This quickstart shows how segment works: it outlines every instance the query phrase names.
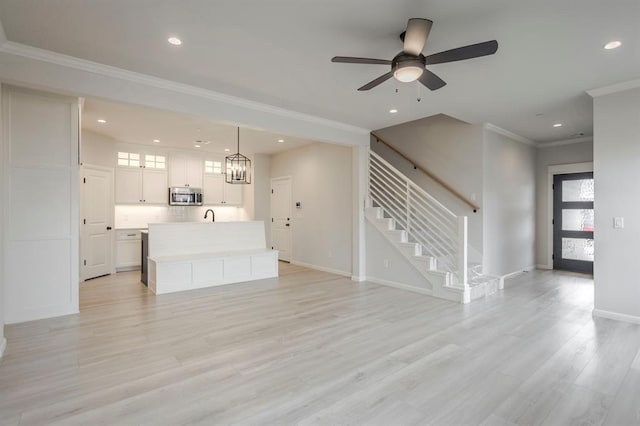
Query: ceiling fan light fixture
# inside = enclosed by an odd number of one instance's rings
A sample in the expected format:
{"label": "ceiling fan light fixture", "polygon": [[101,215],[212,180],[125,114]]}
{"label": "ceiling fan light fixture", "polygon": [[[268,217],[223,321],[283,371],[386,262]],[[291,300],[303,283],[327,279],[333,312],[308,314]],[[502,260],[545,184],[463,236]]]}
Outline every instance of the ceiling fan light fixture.
{"label": "ceiling fan light fixture", "polygon": [[416,80],[422,76],[424,69],[423,67],[415,66],[409,66],[399,68],[394,71],[394,76],[398,81],[408,83],[406,82],[411,82]]}
{"label": "ceiling fan light fixture", "polygon": [[620,41],[616,40],[608,42],[604,45],[604,49],[609,50],[615,49],[621,46],[622,44]]}

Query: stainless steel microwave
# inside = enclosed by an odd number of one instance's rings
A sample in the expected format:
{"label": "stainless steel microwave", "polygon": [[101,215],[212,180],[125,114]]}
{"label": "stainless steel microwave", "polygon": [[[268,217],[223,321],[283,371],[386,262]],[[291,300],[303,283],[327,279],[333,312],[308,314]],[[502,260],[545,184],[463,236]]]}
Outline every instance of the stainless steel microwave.
{"label": "stainless steel microwave", "polygon": [[202,192],[200,188],[184,187],[170,187],[169,190],[169,205],[173,205],[186,206],[192,205],[199,206],[203,204],[202,199]]}

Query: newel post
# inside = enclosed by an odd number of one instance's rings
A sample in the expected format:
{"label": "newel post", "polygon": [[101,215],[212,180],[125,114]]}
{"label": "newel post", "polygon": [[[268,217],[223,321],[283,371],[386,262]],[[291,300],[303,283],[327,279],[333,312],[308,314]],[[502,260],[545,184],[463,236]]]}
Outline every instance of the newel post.
{"label": "newel post", "polygon": [[458,269],[459,285],[465,289],[468,287],[467,278],[468,280],[467,273],[468,264],[467,255],[467,247],[468,233],[467,216],[459,216],[458,219],[458,243],[457,241],[458,257],[457,261]]}

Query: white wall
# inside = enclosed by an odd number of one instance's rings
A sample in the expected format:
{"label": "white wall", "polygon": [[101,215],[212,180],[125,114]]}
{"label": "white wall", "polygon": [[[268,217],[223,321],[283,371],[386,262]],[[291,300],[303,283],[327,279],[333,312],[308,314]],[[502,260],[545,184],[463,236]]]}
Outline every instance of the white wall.
{"label": "white wall", "polygon": [[382,144],[372,139],[371,146],[374,151],[379,154],[418,185],[423,188],[456,214],[468,216],[469,244],[476,253],[481,254],[483,247],[482,217],[484,213],[482,196],[483,188],[483,157],[482,153],[483,139],[482,126],[469,124],[442,114],[374,131],[376,134],[424,168],[470,199],[475,198],[474,202],[482,208],[474,214],[470,207],[436,183],[428,178]]}
{"label": "white wall", "polygon": [[4,86],[2,109],[4,126],[3,135],[5,152],[3,164],[4,184],[2,191],[4,202],[4,313],[6,324],[69,314],[78,312],[78,284],[79,278],[78,243],[79,239],[78,216],[78,100]]}
{"label": "white wall", "polygon": [[0,173],[0,192],[3,196],[0,196],[0,358],[2,357],[6,346],[6,339],[4,336],[4,297],[3,299],[5,285],[4,272],[4,231],[4,211],[5,207],[4,202],[4,191],[5,186],[4,181],[4,177],[5,173],[4,168],[4,157],[5,141],[4,134],[2,107],[3,103],[2,101],[3,89],[0,85],[0,163],[3,167],[3,169]]}
{"label": "white wall", "polygon": [[83,129],[81,133],[81,156],[83,164],[90,164],[114,169],[117,164],[117,155],[115,146],[118,142],[116,140],[105,135],[88,130]]}
{"label": "white wall", "polygon": [[392,284],[408,285],[417,288],[422,288],[426,290],[431,290],[432,288],[430,284],[402,254],[367,220],[365,224],[366,240],[366,278],[371,281],[386,284]]}
{"label": "white wall", "polygon": [[352,237],[352,150],[348,147],[319,143],[316,143],[275,155],[271,162],[271,178],[288,176],[292,177],[292,204],[299,200],[302,204],[302,209],[292,208],[292,263],[300,263],[351,275]]}
{"label": "white wall", "polygon": [[535,148],[489,130],[484,130],[484,169],[483,220],[484,226],[483,249],[483,271],[488,274],[501,276],[535,266]]}
{"label": "white wall", "polygon": [[[598,96],[594,100],[594,139],[595,219],[595,255],[594,270],[595,292],[595,314],[640,322],[640,275],[638,271],[638,248],[640,241],[640,151],[640,88]],[[613,229],[613,217],[624,217],[624,229]]]}
{"label": "white wall", "polygon": [[588,162],[593,162],[593,141],[578,143],[558,146],[540,147],[536,150],[536,264],[546,267],[552,267],[552,265],[548,265],[550,256],[548,247],[549,243],[548,239],[549,231],[551,224],[551,218],[548,218],[548,192],[552,182],[548,182],[548,166]]}
{"label": "white wall", "polygon": [[253,167],[254,169],[254,179],[252,183],[253,195],[253,215],[248,216],[253,220],[265,221],[266,240],[270,248],[271,234],[270,217],[271,219],[270,203],[271,199],[270,192],[271,155],[261,154],[255,154]]}

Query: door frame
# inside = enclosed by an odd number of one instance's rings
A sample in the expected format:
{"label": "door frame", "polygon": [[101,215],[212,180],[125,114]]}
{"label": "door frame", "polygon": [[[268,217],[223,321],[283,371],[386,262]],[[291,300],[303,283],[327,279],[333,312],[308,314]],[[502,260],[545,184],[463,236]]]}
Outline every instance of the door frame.
{"label": "door frame", "polygon": [[[290,189],[290,199],[293,203],[293,181],[292,176],[289,175],[276,177],[270,179],[270,189],[272,189],[274,181],[288,180]],[[292,233],[293,235],[293,227],[291,227],[289,234],[289,244],[290,258],[289,262],[291,263],[293,260],[293,255],[294,251]],[[271,222],[270,227],[270,235],[271,241],[269,242],[269,246],[273,247],[273,222]],[[270,202],[270,217],[273,218],[273,206],[271,202]],[[293,220],[293,208],[291,211],[291,217]],[[271,201],[271,194],[270,196],[270,201]]]}
{"label": "door frame", "polygon": [[[114,220],[115,222],[115,172],[114,168],[82,163],[79,178],[79,228],[79,272],[80,282],[85,281],[85,268],[83,262],[84,254],[83,250],[85,246],[85,229],[82,222],[84,217],[85,210],[84,205],[84,197],[85,199],[83,180],[87,169],[105,172],[109,173],[111,182],[109,198],[108,202],[110,214],[110,222],[113,224],[112,227],[115,231]],[[114,240],[115,232],[112,232],[109,239],[110,245],[110,250],[109,269],[111,274],[115,273],[115,247]]]}
{"label": "door frame", "polygon": [[564,174],[589,172],[593,172],[593,162],[584,162],[582,163],[578,163],[555,165],[548,166],[547,175],[547,211],[545,221],[547,228],[547,250],[546,265],[540,265],[545,269],[553,270],[553,223],[553,183],[555,175]]}

